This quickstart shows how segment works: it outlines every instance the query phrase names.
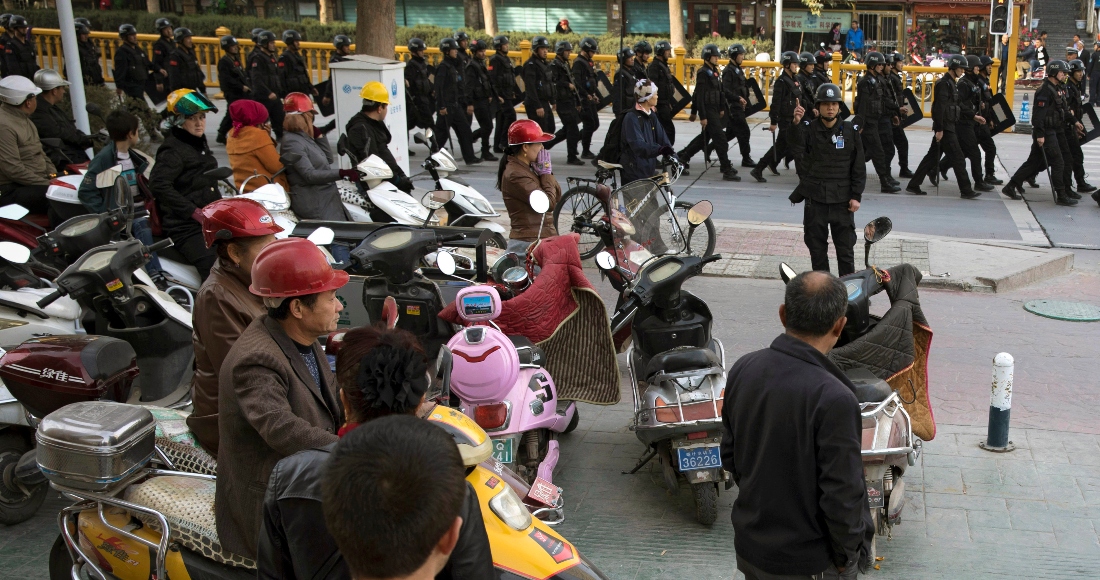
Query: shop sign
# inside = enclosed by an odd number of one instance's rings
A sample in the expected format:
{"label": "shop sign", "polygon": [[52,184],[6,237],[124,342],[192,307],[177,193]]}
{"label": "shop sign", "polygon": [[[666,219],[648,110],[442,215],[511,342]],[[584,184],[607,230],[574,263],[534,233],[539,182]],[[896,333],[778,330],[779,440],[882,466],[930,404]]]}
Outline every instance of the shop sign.
{"label": "shop sign", "polygon": [[833,23],[839,22],[844,33],[850,28],[852,17],[851,12],[822,12],[819,16],[807,11],[788,11],[784,10],[782,16],[782,31],[789,32],[826,33],[831,30]]}

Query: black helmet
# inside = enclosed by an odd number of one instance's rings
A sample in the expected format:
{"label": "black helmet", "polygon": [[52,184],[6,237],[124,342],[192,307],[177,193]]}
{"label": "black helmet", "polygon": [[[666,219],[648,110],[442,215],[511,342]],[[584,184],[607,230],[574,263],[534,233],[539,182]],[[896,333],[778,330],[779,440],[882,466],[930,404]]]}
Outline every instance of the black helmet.
{"label": "black helmet", "polygon": [[220,38],[220,45],[223,50],[229,50],[227,49],[234,46],[238,46],[238,41],[234,36],[230,35],[225,35]]}
{"label": "black helmet", "polygon": [[1075,59],[1069,62],[1070,72],[1072,73],[1077,72],[1081,72],[1085,71],[1085,66],[1082,60],[1079,59]]}
{"label": "black helmet", "polygon": [[427,49],[427,45],[422,39],[414,37],[409,40],[407,46],[410,52],[425,50]]}
{"label": "black helmet", "polygon": [[792,64],[799,64],[799,53],[792,51],[787,51],[782,53],[780,60],[781,66],[785,67]]}
{"label": "black helmet", "polygon": [[1047,66],[1047,76],[1053,76],[1060,72],[1069,73],[1070,71],[1069,63],[1063,60],[1056,60],[1051,62]]}
{"label": "black helmet", "polygon": [[[334,36],[333,40],[333,44],[334,48],[339,49],[343,47],[349,47],[352,42],[349,36],[343,34]],[[411,45],[411,39],[410,42]]]}
{"label": "black helmet", "polygon": [[563,40],[556,43],[555,48],[555,53],[560,53],[564,51],[572,51],[573,49],[572,44],[565,40]]}
{"label": "black helmet", "polygon": [[81,17],[74,19],[74,23],[77,24],[83,24],[88,27],[89,30],[91,30],[92,26],[90,22],[87,18]]}
{"label": "black helmet", "polygon": [[457,41],[465,41],[469,42],[470,38],[467,32],[461,30],[454,33],[453,38]]}
{"label": "black helmet", "polygon": [[439,47],[446,57],[446,53],[451,50],[457,50],[459,47],[457,42],[454,38],[450,37],[445,37],[440,40]]}
{"label": "black helmet", "polygon": [[657,42],[654,47],[654,51],[656,55],[660,55],[667,51],[668,51],[670,57],[672,53],[673,48],[670,42],[665,40]]}
{"label": "black helmet", "polygon": [[291,29],[289,30],[285,30],[282,34],[282,39],[284,43],[295,41],[301,41],[302,37],[300,33],[295,30]]}
{"label": "black helmet", "polygon": [[742,44],[734,44],[729,46],[727,50],[727,54],[728,58],[733,59],[736,55],[748,53]]}
{"label": "black helmet", "polygon": [[712,57],[719,57],[721,56],[719,47],[715,44],[706,44],[703,48],[701,54],[701,58],[705,61],[709,60]]}
{"label": "black helmet", "polygon": [[479,39],[475,39],[470,47],[471,52],[488,51],[488,44],[484,41]]}
{"label": "black helmet", "polygon": [[822,65],[827,63],[832,60],[832,54],[820,49],[815,55],[815,59],[817,64]]}
{"label": "black helmet", "polygon": [[550,49],[550,43],[547,37],[543,36],[537,36],[531,39],[531,49],[536,50],[542,48]]}
{"label": "black helmet", "polygon": [[75,23],[76,35],[85,35],[90,34],[90,29],[86,24],[80,23]]}
{"label": "black helmet", "polygon": [[884,56],[885,62],[887,65],[891,65],[903,59],[899,53],[895,53],[891,53]]}
{"label": "black helmet", "polygon": [[967,66],[968,72],[972,72],[974,68],[983,66],[979,57],[975,55],[967,55],[966,58],[967,62]]}
{"label": "black helmet", "polygon": [[842,102],[843,100],[842,92],[837,85],[830,83],[824,83],[816,89],[815,100],[817,103],[826,102]]}
{"label": "black helmet", "polygon": [[628,58],[635,56],[635,52],[630,46],[625,46],[620,48],[617,54],[617,61],[621,64]]}
{"label": "black helmet", "polygon": [[131,34],[138,34],[135,26],[131,24],[124,24],[119,27],[118,34],[121,39],[123,39],[127,36]]}
{"label": "black helmet", "polygon": [[649,42],[645,40],[641,40],[636,42],[633,48],[636,54],[653,54],[653,49]]}
{"label": "black helmet", "polygon": [[176,42],[179,43],[185,39],[193,36],[193,35],[190,29],[183,27],[179,27],[174,30],[174,37]]}
{"label": "black helmet", "polygon": [[582,39],[579,45],[580,51],[586,51],[594,53],[598,53],[599,49],[599,45],[597,40],[591,37],[587,37]]}
{"label": "black helmet", "polygon": [[28,22],[23,16],[19,15],[14,15],[10,18],[8,27],[11,29],[24,28],[28,27]]}
{"label": "black helmet", "polygon": [[983,55],[980,57],[980,62],[982,67],[986,67],[990,66],[994,63],[994,59],[987,55]]}
{"label": "black helmet", "polygon": [[9,23],[12,15],[9,13],[0,14],[0,27],[8,28]]}
{"label": "black helmet", "polygon": [[966,69],[968,67],[968,63],[966,57],[962,55],[951,55],[948,61],[947,66],[948,69],[951,70],[958,68]]}
{"label": "black helmet", "polygon": [[165,28],[174,28],[169,18],[160,18],[155,21],[155,30],[158,34],[162,32]]}
{"label": "black helmet", "polygon": [[503,45],[510,44],[510,40],[508,36],[504,35],[498,35],[493,38],[493,45],[494,49],[499,50]]}
{"label": "black helmet", "polygon": [[270,43],[276,41],[276,36],[274,32],[266,30],[261,30],[257,37],[257,46],[266,46]]}
{"label": "black helmet", "polygon": [[254,43],[258,43],[258,39],[261,32],[262,33],[264,29],[262,28],[253,28],[250,32],[251,38]]}
{"label": "black helmet", "polygon": [[813,54],[809,52],[802,52],[799,56],[800,64],[804,66],[807,65],[815,64],[816,62]]}
{"label": "black helmet", "polygon": [[865,64],[868,69],[872,69],[876,66],[885,64],[885,57],[879,52],[873,51],[868,53],[865,58]]}

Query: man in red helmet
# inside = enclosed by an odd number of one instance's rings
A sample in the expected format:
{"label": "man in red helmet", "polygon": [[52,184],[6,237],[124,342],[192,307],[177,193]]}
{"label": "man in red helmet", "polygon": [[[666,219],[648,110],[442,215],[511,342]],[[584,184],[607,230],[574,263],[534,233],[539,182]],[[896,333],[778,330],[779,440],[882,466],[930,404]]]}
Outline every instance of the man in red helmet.
{"label": "man in red helmet", "polygon": [[270,473],[279,460],[297,452],[335,442],[343,417],[333,374],[317,338],[335,330],[342,307],[334,292],[348,282],[348,273],[331,268],[323,252],[306,239],[292,238],[275,241],[260,251],[253,266],[250,292],[262,297],[268,312],[252,322],[226,355],[219,374],[219,466],[216,489],[215,513],[218,535],[223,549],[255,560],[262,515],[262,504]]}

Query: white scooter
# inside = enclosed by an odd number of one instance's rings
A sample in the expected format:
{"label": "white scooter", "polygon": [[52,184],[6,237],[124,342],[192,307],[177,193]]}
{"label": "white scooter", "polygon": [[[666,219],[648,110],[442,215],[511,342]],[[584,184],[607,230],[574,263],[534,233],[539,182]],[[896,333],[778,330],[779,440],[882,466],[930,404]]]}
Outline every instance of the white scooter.
{"label": "white scooter", "polygon": [[[398,223],[408,225],[423,225],[429,217],[429,211],[425,208],[411,195],[406,193],[387,180],[393,177],[393,173],[389,166],[380,158],[374,155],[362,160],[347,148],[347,135],[341,135],[337,144],[337,151],[340,156],[347,155],[360,175],[360,181],[355,183],[343,180],[337,182],[343,204],[354,222]],[[439,218],[433,216],[429,225],[439,225]]]}

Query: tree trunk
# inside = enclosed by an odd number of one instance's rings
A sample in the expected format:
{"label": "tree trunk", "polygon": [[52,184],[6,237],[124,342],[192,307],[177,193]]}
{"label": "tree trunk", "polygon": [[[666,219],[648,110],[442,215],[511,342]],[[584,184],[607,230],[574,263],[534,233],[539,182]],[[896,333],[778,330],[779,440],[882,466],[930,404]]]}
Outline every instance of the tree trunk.
{"label": "tree trunk", "polygon": [[495,0],[481,0],[482,9],[484,18],[484,27],[488,35],[493,36],[498,35],[497,23],[495,9]]}
{"label": "tree trunk", "polygon": [[320,0],[319,5],[319,12],[318,16],[320,24],[331,24],[333,21],[333,14],[335,11],[334,0]]}
{"label": "tree trunk", "polygon": [[670,34],[670,42],[673,47],[684,47],[684,28],[682,8],[680,0],[669,0]]}
{"label": "tree trunk", "polygon": [[356,26],[356,53],[370,55],[388,59],[394,59],[394,48],[396,44],[396,13],[395,0],[357,0],[357,12],[359,16]]}
{"label": "tree trunk", "polygon": [[464,8],[464,22],[466,30],[478,30],[484,28],[483,20],[481,10],[481,6],[482,2],[478,0],[463,0]]}
{"label": "tree trunk", "polygon": [[153,14],[160,12],[159,0],[146,0],[147,6],[147,12]]}

